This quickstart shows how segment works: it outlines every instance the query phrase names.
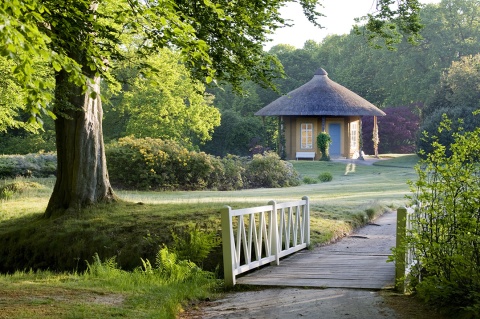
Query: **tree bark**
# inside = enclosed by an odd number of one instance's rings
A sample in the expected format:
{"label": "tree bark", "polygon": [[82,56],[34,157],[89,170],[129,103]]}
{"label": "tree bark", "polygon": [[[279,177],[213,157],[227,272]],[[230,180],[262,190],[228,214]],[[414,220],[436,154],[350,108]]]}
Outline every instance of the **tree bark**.
{"label": "tree bark", "polygon": [[[55,94],[57,119],[55,121],[57,156],[57,179],[45,213],[46,218],[71,212],[78,212],[85,206],[96,203],[116,200],[108,176],[103,138],[102,121],[103,113],[100,95],[100,77],[93,78],[94,83],[86,93],[82,93],[82,89],[68,81],[68,74],[64,71],[57,73]],[[96,92],[96,98],[91,97],[92,90]]]}

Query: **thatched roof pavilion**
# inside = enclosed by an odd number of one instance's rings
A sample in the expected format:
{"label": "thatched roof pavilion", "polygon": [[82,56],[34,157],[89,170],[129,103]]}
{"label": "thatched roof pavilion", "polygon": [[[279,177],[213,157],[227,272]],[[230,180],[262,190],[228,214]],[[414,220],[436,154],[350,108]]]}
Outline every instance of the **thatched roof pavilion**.
{"label": "thatched roof pavilion", "polygon": [[[385,116],[384,112],[360,96],[341,85],[329,79],[326,71],[320,68],[309,82],[270,103],[254,114],[258,116],[279,116],[279,152],[288,159],[308,158],[317,159],[322,155],[316,144],[316,137],[321,132],[326,132],[331,136],[332,142],[329,155],[334,157],[357,158],[361,152],[360,146],[361,116],[374,116],[376,121],[376,116]],[[378,143],[378,129],[376,138]]]}
{"label": "thatched roof pavilion", "polygon": [[328,74],[324,69],[320,68],[311,80],[305,84],[272,102],[254,114],[260,116],[319,116],[323,115],[332,116],[384,116],[385,113],[363,98],[339,84],[329,79]]}

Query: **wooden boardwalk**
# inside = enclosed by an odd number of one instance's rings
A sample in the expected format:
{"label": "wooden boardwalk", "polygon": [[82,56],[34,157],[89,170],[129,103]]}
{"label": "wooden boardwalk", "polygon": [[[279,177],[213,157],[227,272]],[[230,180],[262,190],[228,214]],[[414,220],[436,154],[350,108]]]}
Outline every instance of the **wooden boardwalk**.
{"label": "wooden boardwalk", "polygon": [[394,286],[395,268],[394,263],[387,263],[386,260],[391,253],[390,249],[395,246],[396,218],[396,212],[388,212],[371,224],[336,243],[311,250],[304,250],[286,258],[282,259],[279,266],[268,266],[237,278],[237,284],[296,287],[348,288],[379,290]]}

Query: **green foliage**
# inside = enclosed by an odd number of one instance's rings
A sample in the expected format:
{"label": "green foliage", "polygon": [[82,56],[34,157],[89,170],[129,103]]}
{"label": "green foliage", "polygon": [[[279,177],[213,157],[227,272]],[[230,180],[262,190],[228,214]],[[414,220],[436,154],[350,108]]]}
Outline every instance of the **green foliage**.
{"label": "green foliage", "polygon": [[34,182],[22,181],[14,181],[16,182],[9,183],[2,186],[0,186],[0,199],[7,200],[11,198],[16,194],[20,194],[30,189],[33,189],[42,188],[42,185],[38,183]]}
{"label": "green foliage", "polygon": [[86,261],[87,267],[86,273],[91,276],[98,277],[104,277],[102,278],[110,277],[114,277],[122,274],[124,272],[118,268],[118,264],[115,262],[116,257],[107,258],[103,263],[97,252],[93,257],[93,261],[91,265],[88,261]]}
{"label": "green foliage", "polygon": [[[368,39],[375,47],[380,48],[384,46],[393,51],[396,47],[395,45],[401,42],[404,34],[408,35],[408,41],[417,45],[422,38],[418,35],[423,27],[421,23],[420,14],[421,3],[417,0],[409,1],[377,0],[376,7],[378,11],[363,18],[366,23],[362,31],[357,25],[355,29],[357,34],[362,34],[366,33]],[[402,17],[400,19],[391,21],[385,18],[390,15]]]}
{"label": "green foliage", "polygon": [[232,110],[222,110],[221,121],[221,125],[216,128],[212,136],[212,140],[207,142],[201,149],[210,154],[218,156],[225,156],[228,154],[234,154],[240,156],[247,156],[251,154],[251,149],[250,144],[253,139],[263,140],[264,135],[262,123],[261,119],[257,117],[244,117]]}
{"label": "green foliage", "polygon": [[[118,93],[111,89],[108,93],[105,109],[109,121],[114,121],[117,116],[117,125],[123,126],[122,129],[117,128],[109,128],[108,134],[117,134],[116,138],[131,135],[169,140],[174,140],[186,146],[194,146],[210,139],[214,128],[220,124],[220,112],[212,105],[213,100],[205,91],[204,85],[193,79],[186,66],[182,65],[180,54],[169,49],[162,49],[156,54],[149,55],[148,58],[133,58],[127,63],[121,63],[115,73],[122,82],[122,91]],[[146,63],[163,72],[150,73],[142,77],[141,68]],[[129,52],[135,52],[135,43],[133,43]]]}
{"label": "green foliage", "polygon": [[[52,97],[52,83],[31,79],[38,59],[57,72],[67,72],[69,81],[86,90],[91,83],[89,79],[96,73],[113,82],[109,63],[126,57],[125,33],[135,34],[138,41],[136,52],[141,56],[169,46],[179,48],[184,60],[194,73],[195,77],[210,82],[216,77],[225,79],[237,85],[246,79],[253,78],[267,86],[272,77],[278,74],[279,64],[273,57],[264,54],[262,45],[271,31],[286,23],[280,17],[278,10],[284,3],[283,1],[269,1],[255,7],[263,15],[248,15],[252,4],[246,3],[230,6],[226,3],[211,4],[209,1],[193,7],[188,3],[167,1],[160,4],[152,2],[109,1],[94,5],[90,0],[80,0],[66,6],[62,1],[41,2],[34,0],[21,2],[6,0],[0,9],[0,20],[5,27],[0,31],[0,42],[10,44],[3,47],[0,54],[16,61],[17,65],[13,72],[22,87],[28,85],[28,108],[36,118],[42,109],[48,112],[48,103]],[[231,55],[216,54],[217,50],[228,50]],[[161,34],[145,30],[162,30]],[[235,49],[238,44],[242,47],[241,51]],[[58,14],[61,7],[62,14]]]}
{"label": "green foliage", "polygon": [[0,155],[0,178],[13,178],[18,176],[31,177],[48,177],[56,174],[57,166],[57,159],[55,154],[28,154],[26,155]]}
{"label": "green foliage", "polygon": [[350,218],[351,216],[351,218],[350,222],[353,228],[356,228],[364,226],[368,221],[368,218],[364,212],[360,212],[356,213],[351,213]]}
{"label": "green foliage", "polygon": [[[114,256],[119,268],[126,270],[132,270],[142,265],[140,258],[154,260],[159,247],[163,245],[173,247],[172,233],[177,229],[187,228],[190,223],[201,224],[206,233],[218,231],[220,222],[217,212],[223,204],[198,203],[198,205],[184,204],[141,205],[130,202],[118,202],[114,204],[94,205],[83,211],[81,215],[57,219],[55,223],[41,217],[42,211],[47,203],[48,197],[51,192],[51,187],[49,192],[39,189],[26,191],[1,204],[8,214],[3,209],[0,213],[0,272],[11,272],[24,269],[48,269],[52,271],[84,271],[86,267],[85,260],[89,260],[96,252],[102,259],[108,259]],[[221,257],[216,256],[212,263],[204,261],[205,269],[214,270]],[[43,202],[43,206],[33,210],[39,201]],[[26,205],[30,208],[26,214]]]}
{"label": "green foliage", "polygon": [[365,212],[369,220],[373,220],[375,217],[375,210],[373,208],[369,208],[365,210]]}
{"label": "green foliage", "polygon": [[424,299],[437,305],[452,308],[456,311],[465,311],[473,317],[480,317],[480,259],[480,205],[478,201],[480,194],[480,127],[471,132],[453,131],[449,126],[449,121],[443,121],[441,127],[453,136],[453,143],[449,146],[450,154],[445,153],[447,147],[434,137],[432,144],[432,150],[416,168],[419,180],[410,183],[413,194],[411,199],[419,205],[414,213],[413,230],[407,236],[407,245],[413,248],[419,262],[415,268],[414,275],[421,276],[421,281],[412,280],[413,286]]}
{"label": "green foliage", "polygon": [[159,250],[156,256],[156,268],[162,277],[164,277],[167,282],[183,282],[189,280],[198,273],[200,273],[200,269],[192,262],[188,260],[180,259],[178,257],[175,253],[169,251],[167,247],[163,247],[163,248]]}
{"label": "green foliage", "polygon": [[[74,4],[60,6],[61,1],[41,2],[33,0],[22,2],[5,0],[0,12],[0,18],[4,27],[0,33],[0,42],[9,44],[0,51],[2,55],[18,60],[19,64],[14,73],[22,84],[29,82],[35,65],[32,57],[39,57],[56,72],[68,71],[70,81],[84,88],[92,73],[100,73],[104,78],[112,80],[108,61],[125,58],[125,33],[135,34],[139,44],[137,48],[139,55],[144,55],[168,46],[179,48],[185,61],[194,72],[194,77],[204,79],[208,83],[217,77],[232,83],[237,87],[246,80],[252,79],[266,86],[271,85],[271,80],[280,73],[278,59],[263,52],[263,45],[273,31],[289,24],[280,16],[280,8],[289,1],[275,0],[258,3],[242,2],[232,7],[227,0],[212,4],[209,0],[193,7],[188,1],[168,1],[160,3],[153,2],[109,1],[94,5],[88,0],[79,0]],[[379,12],[369,18],[380,18],[383,22],[394,18],[402,31],[417,34],[419,29],[415,22],[418,15],[418,1],[402,1],[397,10],[392,10],[387,6],[381,6]],[[29,97],[32,110],[46,108],[50,95],[44,83],[32,80]],[[316,9],[317,0],[301,0],[301,4],[308,19],[314,23],[321,14]],[[372,31],[388,38],[380,28]],[[161,34],[145,30],[162,30]],[[226,56],[219,52],[230,52]],[[60,7],[63,14],[57,14]]]}
{"label": "green foliage", "polygon": [[[68,215],[52,220],[41,218],[54,185],[54,178],[30,180],[43,184],[43,189],[31,189],[0,204],[0,272],[13,272],[20,269],[49,269],[53,271],[85,271],[85,260],[90,260],[96,251],[102,260],[117,256],[115,260],[121,269],[132,270],[142,265],[140,257],[154,262],[158,248],[164,244],[171,248],[173,244],[172,234],[187,228],[190,223],[199,225],[207,233],[220,231],[220,220],[219,209],[225,205],[242,208],[264,205],[273,198],[279,202],[300,198],[305,195],[305,189],[309,188],[311,204],[312,244],[326,243],[351,231],[354,225],[345,222],[352,220],[351,214],[364,213],[371,205],[371,193],[379,194],[379,205],[392,204],[396,207],[405,202],[404,195],[408,190],[405,180],[414,177],[413,160],[398,165],[386,166],[366,165],[358,166],[356,173],[347,178],[334,178],[332,182],[292,188],[255,190],[243,190],[239,192],[165,192],[119,191],[118,196],[128,201],[120,200],[112,204],[98,204],[87,207],[79,214]],[[336,176],[343,176],[346,164],[333,162],[307,161],[291,161],[295,168],[305,176],[316,178],[319,172],[327,171]],[[204,269],[213,271],[221,261],[221,249],[215,248],[212,253],[204,262]],[[107,281],[98,280],[98,286],[104,289]],[[127,285],[120,291],[130,291],[131,286]],[[380,163],[387,164],[396,160],[385,160]],[[412,156],[400,156],[398,159],[416,157]],[[108,283],[118,285],[119,279]]]}
{"label": "green foliage", "polygon": [[130,137],[125,137],[107,147],[106,154],[112,183],[128,188],[162,190],[171,189],[194,190],[208,189],[231,190],[245,188],[268,187],[282,187],[295,186],[299,184],[299,177],[291,164],[283,161],[275,153],[268,153],[264,156],[259,154],[254,156],[253,160],[249,161],[233,156],[227,156],[221,159],[199,152],[189,151],[173,141],[165,141],[151,138],[137,139]]}
{"label": "green foliage", "polygon": [[220,239],[215,232],[202,229],[197,225],[190,224],[178,233],[174,232],[172,235],[173,241],[173,252],[177,255],[180,260],[188,260],[198,265],[202,265],[202,264],[212,251],[212,250],[220,245]]}
{"label": "green foliage", "polygon": [[221,159],[221,164],[215,171],[217,176],[218,182],[218,186],[215,187],[219,190],[236,190],[244,188],[244,184],[243,177],[245,173],[245,165],[247,159],[232,155],[228,155]]}
{"label": "green foliage", "polygon": [[[420,127],[420,132],[417,144],[419,157],[425,158],[429,154],[434,151],[434,146],[433,141],[445,146],[445,152],[449,157],[452,153],[450,145],[454,142],[454,138],[450,130],[473,131],[478,126],[478,122],[480,115],[476,115],[473,113],[477,110],[473,108],[451,108],[447,109],[440,109],[429,116]],[[457,120],[449,120],[453,118]]]}
{"label": "green foliage", "polygon": [[173,141],[165,141],[158,139],[147,138],[143,139],[135,139],[131,137],[121,138],[117,143],[111,144],[106,151],[107,160],[109,164],[109,171],[112,182],[124,187],[142,189],[203,189],[208,187],[208,179],[214,168],[212,163],[215,159],[203,153],[190,152]]}
{"label": "green foliage", "polygon": [[[423,122],[420,128],[422,135],[419,135],[417,143],[419,149],[424,155],[433,151],[431,137],[446,147],[446,151],[450,156],[450,150],[449,146],[453,141],[453,137],[446,125],[455,130],[474,131],[478,126],[478,115],[471,114],[478,109],[480,104],[480,97],[477,92],[480,87],[480,54],[473,56],[464,57],[459,61],[453,62],[450,68],[444,74],[439,85],[434,95],[427,105],[423,113]],[[456,121],[445,121],[445,116]]]}
{"label": "green foliage", "polygon": [[9,128],[21,127],[24,123],[18,119],[19,111],[22,111],[23,100],[24,96],[20,86],[16,83],[15,79],[12,75],[11,70],[15,65],[14,63],[1,56],[0,57],[0,129],[0,133],[5,132]]}
{"label": "green foliage", "polygon": [[465,56],[458,61],[453,61],[449,69],[443,74],[442,81],[445,86],[448,87],[448,93],[443,97],[454,106],[461,106],[478,107],[480,100],[478,93],[480,86],[480,54]]}
{"label": "green foliage", "polygon": [[3,154],[24,154],[50,152],[56,152],[54,131],[49,130],[45,133],[21,133],[17,135],[14,134],[10,131],[4,134],[0,133],[0,148]]}
{"label": "green foliage", "polygon": [[[103,262],[98,254],[94,254],[92,263],[87,262],[87,269],[84,274],[77,275],[75,279],[77,285],[89,287],[89,291],[93,294],[96,283],[100,283],[103,295],[109,292],[118,293],[128,297],[128,310],[122,308],[122,316],[129,317],[136,317],[140,314],[158,318],[176,318],[185,300],[201,299],[212,294],[218,282],[210,272],[202,271],[192,262],[179,259],[175,253],[169,251],[167,247],[163,247],[157,252],[154,267],[148,259],[141,259],[143,265],[131,271],[122,270],[115,261],[115,257],[106,258]],[[89,317],[96,313],[98,309],[89,309]],[[105,309],[101,312],[105,314]]]}
{"label": "green foliage", "polygon": [[305,176],[304,178],[303,176],[302,182],[305,184],[316,184],[317,182],[317,180],[316,179],[309,176]]}
{"label": "green foliage", "polygon": [[[10,318],[89,318],[93,319],[124,318],[145,318],[168,319],[177,318],[182,315],[183,308],[188,304],[200,302],[203,300],[216,297],[216,290],[220,287],[221,281],[214,278],[212,274],[195,268],[183,267],[184,262],[177,260],[172,267],[178,266],[181,276],[168,276],[156,266],[152,266],[147,258],[144,263],[149,265],[148,270],[139,267],[132,271],[124,271],[116,263],[114,258],[106,258],[102,260],[98,254],[94,254],[88,258],[89,269],[85,272],[19,271],[9,274],[0,274],[0,293],[3,302],[10,306],[2,308],[2,316]],[[171,253],[166,251],[167,258],[172,259]],[[180,281],[182,277],[186,279]]]}
{"label": "green foliage", "polygon": [[367,216],[369,221],[371,221],[380,216],[384,213],[384,207],[377,202],[373,202],[369,208],[365,209],[365,213]]}
{"label": "green foliage", "polygon": [[323,172],[325,173],[321,173],[318,177],[318,178],[320,181],[321,182],[328,182],[332,181],[333,177],[331,173],[329,172]]}
{"label": "green foliage", "polygon": [[320,160],[325,161],[329,161],[330,159],[328,152],[329,147],[332,142],[331,138],[329,134],[325,132],[321,132],[317,137],[317,146],[322,155]]}
{"label": "green foliage", "polygon": [[[2,154],[21,154],[34,153],[41,150],[48,151],[53,151],[55,148],[54,140],[49,129],[53,121],[50,117],[42,123],[47,132],[40,132],[40,126],[36,123],[28,123],[28,114],[25,114],[25,100],[27,93],[25,89],[19,84],[12,73],[12,69],[16,66],[15,62],[7,59],[0,55],[0,149]],[[52,74],[49,74],[45,65],[38,63],[32,75],[36,80],[40,79],[41,81],[46,82],[52,81]]]}
{"label": "green foliage", "polygon": [[[315,69],[322,67],[329,73],[329,77],[381,108],[394,107],[416,103],[420,106],[431,98],[443,72],[450,67],[452,61],[457,61],[462,57],[478,54],[480,50],[480,7],[477,0],[458,1],[443,1],[437,4],[429,4],[422,8],[420,12],[423,28],[421,32],[423,39],[417,46],[413,46],[406,41],[399,42],[397,51],[377,50],[365,41],[365,37],[357,36],[353,32],[343,35],[329,35],[319,43],[307,41],[301,50],[283,45],[272,47],[269,52],[276,55],[284,67],[287,78],[275,80],[280,91],[285,94],[310,80]],[[266,105],[281,95],[256,88],[263,105]],[[414,109],[414,113],[420,113],[420,109]],[[440,105],[434,105],[433,109],[438,109]],[[476,86],[469,86],[473,91]]]}
{"label": "green foliage", "polygon": [[264,155],[256,154],[250,162],[246,166],[245,177],[248,188],[259,188],[263,187],[270,188],[286,187],[291,186],[296,186],[300,184],[300,178],[298,173],[296,172],[291,163],[283,161],[280,158],[275,152],[268,152]]}

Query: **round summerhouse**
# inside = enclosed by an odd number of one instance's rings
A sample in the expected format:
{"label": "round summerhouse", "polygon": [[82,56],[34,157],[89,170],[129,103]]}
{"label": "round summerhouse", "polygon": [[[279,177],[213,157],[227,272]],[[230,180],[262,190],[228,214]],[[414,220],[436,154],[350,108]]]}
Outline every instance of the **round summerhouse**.
{"label": "round summerhouse", "polygon": [[366,116],[385,116],[384,112],[360,96],[341,85],[329,79],[328,74],[324,69],[319,69],[310,81],[296,89],[277,99],[254,114],[258,116],[279,116],[280,141],[279,150],[286,155],[286,159],[310,158],[318,159],[322,156],[317,147],[316,138],[321,131],[329,134],[332,140],[329,150],[330,158],[357,158],[360,152],[361,117]]}

